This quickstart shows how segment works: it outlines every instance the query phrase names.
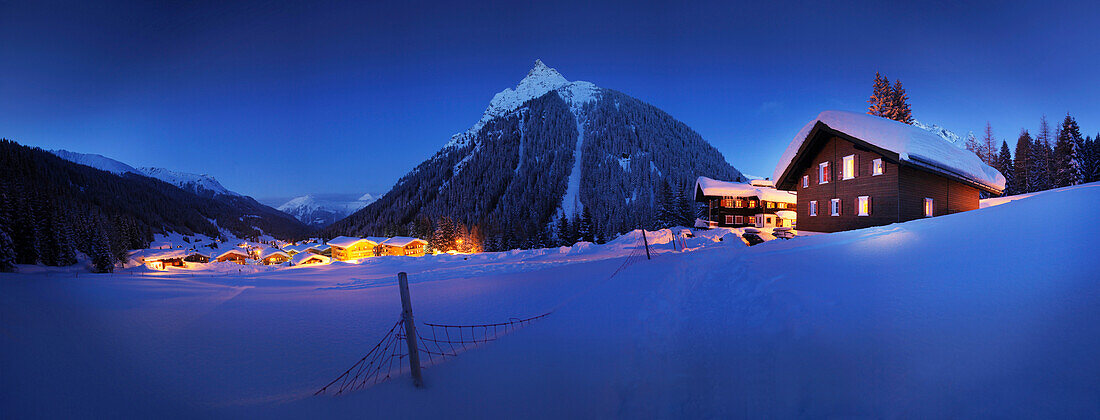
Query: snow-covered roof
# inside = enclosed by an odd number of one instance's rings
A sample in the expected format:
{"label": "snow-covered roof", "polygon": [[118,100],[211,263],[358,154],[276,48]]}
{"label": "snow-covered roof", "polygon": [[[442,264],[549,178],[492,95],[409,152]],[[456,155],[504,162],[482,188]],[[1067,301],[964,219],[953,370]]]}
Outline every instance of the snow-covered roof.
{"label": "snow-covered roof", "polygon": [[330,246],[327,244],[311,244],[306,250],[312,249],[315,250],[322,252],[326,251],[330,249]]}
{"label": "snow-covered roof", "polygon": [[151,261],[154,260],[177,259],[183,258],[191,254],[192,252],[181,249],[170,249],[166,250],[152,250],[146,253],[142,259]]}
{"label": "snow-covered roof", "polygon": [[248,256],[249,255],[245,252],[238,249],[229,249],[219,254],[215,257],[214,258],[216,259],[221,258],[227,255],[233,254],[237,254],[243,256],[247,258]]}
{"label": "snow-covered roof", "polygon": [[982,162],[974,153],[957,147],[932,132],[900,122],[871,115],[851,112],[830,110],[822,112],[800,130],[780,158],[771,178],[778,183],[784,182],[781,178],[789,169],[794,159],[816,125],[820,122],[832,130],[863,141],[875,146],[898,154],[900,159],[924,168],[947,175],[967,180],[993,191],[1000,192],[1005,188],[1005,177],[995,169]]}
{"label": "snow-covered roof", "polygon": [[797,218],[797,214],[795,211],[787,210],[780,210],[776,212],[776,214],[779,218],[785,219],[792,220]]}
{"label": "snow-covered roof", "polygon": [[700,192],[705,196],[756,197],[765,201],[789,203],[792,204],[796,203],[796,194],[792,192],[779,190],[771,187],[754,186],[750,184],[715,180],[707,177],[697,177],[695,188],[696,194]]}
{"label": "snow-covered roof", "polygon": [[297,254],[293,257],[291,259],[292,264],[296,265],[301,263],[309,259],[319,259],[323,263],[329,263],[330,259],[326,256],[305,252]]}
{"label": "snow-covered roof", "polygon": [[369,236],[364,239],[366,239],[377,244],[380,244],[389,238],[386,237],[370,236]]}
{"label": "snow-covered roof", "polygon": [[327,242],[328,245],[343,248],[348,248],[353,246],[361,242],[368,242],[376,244],[379,242],[377,241],[366,238],[350,237],[345,236],[341,236],[331,240]]}
{"label": "snow-covered roof", "polygon": [[427,242],[421,239],[410,237],[406,237],[398,236],[396,237],[389,238],[382,242],[381,241],[381,245],[387,246],[404,247],[417,242],[427,244]]}
{"label": "snow-covered roof", "polygon": [[774,187],[774,185],[772,181],[765,179],[751,179],[749,182],[750,185],[760,187]]}
{"label": "snow-covered roof", "polygon": [[280,255],[289,259],[290,255],[283,251],[275,248],[267,248],[260,253],[260,259],[265,259],[274,256],[280,256]]}

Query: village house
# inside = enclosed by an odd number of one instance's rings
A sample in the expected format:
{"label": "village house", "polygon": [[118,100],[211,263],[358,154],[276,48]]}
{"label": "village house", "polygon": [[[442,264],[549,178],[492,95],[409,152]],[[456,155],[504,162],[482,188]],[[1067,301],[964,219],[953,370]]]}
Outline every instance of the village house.
{"label": "village house", "polygon": [[705,227],[793,227],[796,222],[797,197],[794,193],[775,189],[770,182],[765,180],[754,180],[749,183],[743,183],[720,181],[705,177],[698,177],[695,186],[695,201],[705,203],[707,211],[707,219]]}
{"label": "village house", "polygon": [[380,243],[381,251],[380,255],[413,256],[424,256],[427,242],[421,239],[409,237],[403,237],[399,236],[386,239]]}
{"label": "village house", "polygon": [[181,267],[185,267],[184,259],[187,255],[187,252],[181,249],[170,249],[148,252],[142,259],[143,264],[152,269],[162,270],[170,266]]}
{"label": "village house", "polygon": [[259,256],[260,263],[267,265],[280,264],[290,260],[291,256],[285,252],[276,248],[267,248],[262,251]]}
{"label": "village house", "polygon": [[341,236],[326,242],[331,248],[332,258],[340,261],[353,260],[375,256],[375,249],[378,245],[377,241],[366,238]]}
{"label": "village house", "polygon": [[332,250],[330,246],[322,243],[321,243],[311,245],[304,251],[324,256],[331,258],[332,254]]}
{"label": "village house", "polygon": [[184,258],[184,262],[201,263],[208,263],[210,260],[210,255],[207,253],[195,250],[189,250]]}
{"label": "village house", "polygon": [[216,262],[224,262],[228,261],[233,262],[244,265],[250,257],[247,252],[239,249],[230,249],[225,251],[218,255],[215,259]]}
{"label": "village house", "polygon": [[291,258],[291,265],[295,266],[302,265],[321,265],[330,263],[330,258],[325,256],[308,252],[299,252]]}
{"label": "village house", "polygon": [[944,215],[979,208],[980,191],[996,196],[1003,193],[1006,179],[995,169],[985,164],[973,153],[951,143],[928,131],[903,123],[870,115],[841,111],[826,111],[802,128],[781,157],[772,178],[778,189],[796,191],[798,228],[807,231],[834,232]]}

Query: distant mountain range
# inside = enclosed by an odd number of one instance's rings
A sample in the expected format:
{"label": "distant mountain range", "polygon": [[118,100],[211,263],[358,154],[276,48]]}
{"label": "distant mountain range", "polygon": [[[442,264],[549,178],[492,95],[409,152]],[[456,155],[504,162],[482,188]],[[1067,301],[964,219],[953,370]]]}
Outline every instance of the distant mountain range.
{"label": "distant mountain range", "polygon": [[[309,230],[294,218],[271,207],[262,204],[250,197],[227,189],[214,178],[206,174],[195,174],[154,167],[135,168],[130,165],[102,155],[75,152],[66,150],[51,150],[49,152],[67,161],[88,166],[125,177],[129,174],[152,178],[167,183],[196,196],[211,199],[236,209],[234,213],[240,213],[236,221],[229,222],[221,220],[217,221],[220,227],[227,223],[234,227],[230,230],[239,237],[250,237],[259,232],[278,237],[292,237],[304,234]],[[218,231],[214,230],[211,236],[216,236]]]}
{"label": "distant mountain range", "polygon": [[293,216],[305,224],[318,227],[325,227],[359,210],[378,199],[375,195],[367,193],[362,195],[348,194],[310,194],[294,198],[281,205],[277,209]]}
{"label": "distant mountain range", "polygon": [[224,195],[241,197],[242,195],[227,189],[211,176],[206,174],[196,174],[174,171],[162,168],[152,167],[135,168],[125,163],[97,154],[80,153],[61,149],[63,150],[50,150],[50,152],[68,161],[93,167],[120,175],[127,172],[152,177],[174,185],[202,196],[213,196]]}
{"label": "distant mountain range", "polygon": [[402,177],[388,193],[377,201],[326,229],[324,235],[377,235],[409,228],[411,224],[448,216],[464,224],[480,226],[487,237],[505,238],[504,247],[521,246],[527,239],[545,232],[562,214],[575,218],[587,208],[601,236],[608,237],[655,221],[659,186],[666,181],[679,188],[690,189],[697,175],[726,180],[744,180],[742,174],[728,163],[723,155],[688,126],[655,107],[633,97],[583,81],[572,82],[538,60],[517,86],[496,93],[482,117],[468,130],[454,135],[437,153]]}

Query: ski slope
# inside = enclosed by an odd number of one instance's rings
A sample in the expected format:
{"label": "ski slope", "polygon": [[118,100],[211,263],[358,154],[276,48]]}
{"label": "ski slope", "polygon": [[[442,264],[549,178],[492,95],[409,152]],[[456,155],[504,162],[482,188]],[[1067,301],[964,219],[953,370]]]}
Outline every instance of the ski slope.
{"label": "ski slope", "polygon": [[[1049,208],[1094,208],[1100,204],[1100,183],[1053,191],[974,211],[868,229],[769,242],[749,248],[716,231],[687,241],[685,253],[672,250],[668,230],[650,236],[654,259],[638,261],[608,278],[638,246],[631,236],[604,245],[580,244],[571,248],[420,258],[380,257],[353,264],[290,268],[237,275],[213,268],[144,276],[28,273],[0,275],[1,406],[14,417],[41,416],[460,418],[583,418],[970,417],[1080,418],[1100,415],[1100,274],[1094,260],[1100,237],[1100,220],[1092,216],[1041,234],[1031,222]],[[364,354],[398,318],[400,305],[394,281],[396,272],[408,271],[417,321],[465,324],[500,321],[555,310],[550,317],[425,372],[427,388],[416,390],[407,376],[339,397],[309,396]]]}

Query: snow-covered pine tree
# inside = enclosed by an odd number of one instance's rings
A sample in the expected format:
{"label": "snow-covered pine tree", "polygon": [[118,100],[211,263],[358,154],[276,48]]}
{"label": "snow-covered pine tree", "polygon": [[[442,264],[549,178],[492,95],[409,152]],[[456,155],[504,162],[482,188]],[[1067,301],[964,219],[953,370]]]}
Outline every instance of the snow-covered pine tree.
{"label": "snow-covered pine tree", "polygon": [[63,215],[63,210],[55,210],[53,215],[54,243],[57,248],[55,264],[59,266],[69,266],[77,263],[74,247],[74,241],[69,219]]}
{"label": "snow-covered pine tree", "polygon": [[1100,133],[1095,137],[1086,137],[1080,149],[1080,159],[1082,182],[1086,183],[1100,180],[1100,148],[1098,148],[1097,141],[1100,137]]}
{"label": "snow-covered pine tree", "polygon": [[972,134],[974,133],[969,133],[964,144],[966,149],[972,152],[980,158],[982,158],[982,147],[977,138]]}
{"label": "snow-covered pine tree", "polygon": [[431,245],[433,249],[443,252],[455,250],[456,230],[453,219],[448,216],[444,216],[439,219],[435,232],[433,236],[433,240]]}
{"label": "snow-covered pine tree", "polygon": [[891,119],[911,125],[913,119],[910,105],[908,102],[908,96],[900,80],[896,80],[890,93],[891,97],[889,113]]}
{"label": "snow-covered pine tree", "polygon": [[873,91],[868,101],[869,105],[868,114],[882,117],[886,117],[886,111],[889,107],[889,104],[892,99],[892,93],[888,79],[876,72],[873,85]]}
{"label": "snow-covered pine tree", "polygon": [[694,200],[689,195],[689,187],[687,181],[677,186],[677,225],[684,226],[693,226],[696,212]]}
{"label": "snow-covered pine tree", "polygon": [[572,228],[568,217],[563,211],[558,220],[558,226],[557,237],[559,246],[569,246],[573,245],[568,241],[573,237]]}
{"label": "snow-covered pine tree", "polygon": [[574,214],[570,221],[571,229],[570,231],[569,244],[575,244],[581,240],[581,233],[580,231],[582,219],[582,216],[579,212]]}
{"label": "snow-covered pine tree", "polygon": [[1002,140],[1002,143],[998,157],[997,168],[1006,179],[1006,184],[1005,195],[1009,195],[1014,194],[1015,182],[1014,164],[1011,153],[1006,141]]}
{"label": "snow-covered pine tree", "polygon": [[1053,187],[1062,187],[1074,185],[1080,181],[1079,164],[1075,149],[1081,138],[1080,130],[1075,120],[1068,113],[1058,131],[1058,136],[1053,151],[1053,166],[1054,170]]}
{"label": "snow-covered pine tree", "polygon": [[14,272],[16,261],[15,245],[10,235],[10,225],[11,221],[10,217],[11,211],[10,207],[11,203],[8,194],[8,184],[2,179],[0,179],[0,272]]}
{"label": "snow-covered pine tree", "polygon": [[107,273],[113,271],[114,261],[110,249],[110,240],[102,224],[94,226],[90,256],[92,264],[92,271],[96,273]]}
{"label": "snow-covered pine tree", "polygon": [[1017,141],[1015,149],[1013,171],[1014,171],[1013,182],[1014,180],[1013,194],[1021,194],[1033,191],[1030,183],[1033,175],[1031,174],[1032,160],[1031,154],[1032,150],[1032,140],[1030,134],[1026,129],[1022,129]]}
{"label": "snow-covered pine tree", "polygon": [[589,242],[595,242],[593,219],[592,215],[589,209],[586,207],[582,210],[582,214],[577,231],[577,235],[581,240]]}
{"label": "snow-covered pine tree", "polygon": [[660,180],[660,188],[658,192],[658,204],[656,222],[656,226],[660,228],[668,227],[675,223],[676,216],[675,207],[675,197],[671,186],[668,179],[667,178]]}

